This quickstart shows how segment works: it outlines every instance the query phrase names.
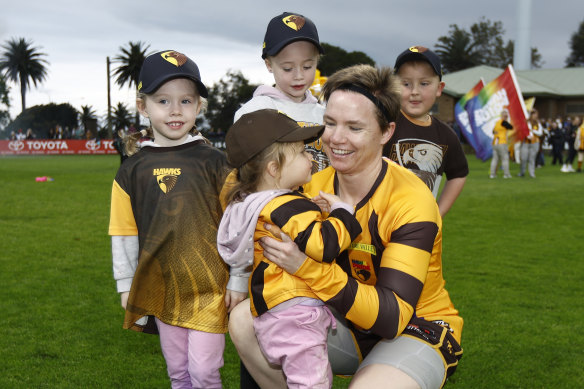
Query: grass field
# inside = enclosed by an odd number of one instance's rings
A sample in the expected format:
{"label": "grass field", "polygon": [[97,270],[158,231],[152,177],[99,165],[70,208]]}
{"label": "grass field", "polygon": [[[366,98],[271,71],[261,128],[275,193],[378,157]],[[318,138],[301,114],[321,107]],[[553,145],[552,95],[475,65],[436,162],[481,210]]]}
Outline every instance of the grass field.
{"label": "grass field", "polygon": [[[0,261],[0,351],[0,388],[166,388],[169,384],[157,337],[121,330],[123,315],[112,276],[109,238],[107,232],[111,183],[119,164],[118,156],[52,156],[48,157],[0,157],[0,230],[2,237]],[[464,358],[446,388],[584,388],[584,174],[564,174],[549,165],[537,170],[537,178],[488,179],[488,165],[468,156],[471,171],[462,195],[444,221],[444,272],[450,294],[465,320],[463,338]],[[239,361],[233,346],[228,342],[222,374],[225,388],[238,388]],[[348,380],[336,378],[334,388],[348,387]],[[35,176],[52,176],[54,182],[35,182]],[[512,172],[515,176],[519,167],[512,164]]]}

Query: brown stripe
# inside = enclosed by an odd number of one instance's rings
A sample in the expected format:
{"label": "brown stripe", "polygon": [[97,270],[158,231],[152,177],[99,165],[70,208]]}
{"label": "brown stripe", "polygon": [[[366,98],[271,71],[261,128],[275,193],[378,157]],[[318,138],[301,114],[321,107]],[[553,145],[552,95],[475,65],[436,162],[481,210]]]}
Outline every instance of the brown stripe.
{"label": "brown stripe", "polygon": [[358,283],[353,277],[349,276],[346,284],[343,289],[332,298],[326,301],[326,303],[332,305],[344,318],[350,309],[355,301],[355,299],[358,287]]}
{"label": "brown stripe", "polygon": [[379,282],[375,286],[379,300],[379,306],[377,318],[370,330],[373,333],[387,339],[393,339],[397,333],[399,321],[399,306],[396,297],[390,288],[383,287]]}
{"label": "brown stripe", "polygon": [[379,274],[377,285],[383,288],[391,289],[394,292],[403,300],[413,307],[415,307],[421,294],[424,285],[416,278],[404,272],[394,269],[381,267]]}
{"label": "brown stripe", "polygon": [[412,223],[406,224],[394,231],[391,235],[391,242],[398,243],[423,250],[431,253],[433,248],[435,238],[438,232],[438,225],[432,222],[416,222]]}
{"label": "brown stripe", "polygon": [[251,298],[257,313],[260,315],[268,311],[267,305],[263,295],[264,285],[264,271],[268,268],[268,264],[262,261],[256,268],[253,272],[251,276]]}

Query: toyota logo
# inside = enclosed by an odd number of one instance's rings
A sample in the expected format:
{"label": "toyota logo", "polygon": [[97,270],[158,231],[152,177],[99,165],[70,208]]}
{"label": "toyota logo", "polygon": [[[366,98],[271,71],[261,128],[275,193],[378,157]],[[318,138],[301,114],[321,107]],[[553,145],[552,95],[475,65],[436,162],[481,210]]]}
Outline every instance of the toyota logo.
{"label": "toyota logo", "polygon": [[86,149],[90,150],[95,151],[100,149],[100,144],[94,140],[88,140],[85,145]]}
{"label": "toyota logo", "polygon": [[11,141],[8,146],[11,151],[17,152],[23,150],[25,146],[23,141]]}

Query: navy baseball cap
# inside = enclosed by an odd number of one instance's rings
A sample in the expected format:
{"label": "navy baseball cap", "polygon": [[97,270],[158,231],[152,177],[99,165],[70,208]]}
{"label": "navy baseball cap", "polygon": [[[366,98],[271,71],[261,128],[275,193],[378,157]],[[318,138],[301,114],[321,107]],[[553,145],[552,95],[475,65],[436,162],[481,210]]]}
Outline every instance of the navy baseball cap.
{"label": "navy baseball cap", "polygon": [[268,25],[264,39],[262,54],[263,60],[268,56],[274,56],[279,52],[287,45],[295,41],[305,40],[313,43],[322,55],[324,51],[320,43],[316,26],[310,19],[305,16],[288,12],[285,12],[273,18],[272,18]]}
{"label": "navy baseball cap", "polygon": [[195,62],[182,53],[172,50],[166,50],[150,55],[144,60],[139,77],[138,92],[148,94],[155,92],[164,82],[177,78],[188,78],[195,82],[200,96],[205,98],[208,96],[208,92],[201,80],[199,69]]}
{"label": "navy baseball cap", "polygon": [[316,140],[322,135],[325,125],[309,126],[300,126],[296,121],[280,111],[272,109],[263,109],[242,115],[231,127],[228,131],[225,139],[226,145],[226,150],[228,162],[234,167],[239,168],[254,157],[273,144],[277,142],[292,142],[301,141],[306,144]]}
{"label": "navy baseball cap", "polygon": [[397,73],[400,66],[407,62],[412,61],[425,61],[429,63],[432,67],[436,74],[439,76],[440,80],[442,79],[442,75],[441,64],[439,57],[432,51],[425,47],[421,46],[413,46],[402,52],[398,57],[397,57],[394,68],[395,73]]}

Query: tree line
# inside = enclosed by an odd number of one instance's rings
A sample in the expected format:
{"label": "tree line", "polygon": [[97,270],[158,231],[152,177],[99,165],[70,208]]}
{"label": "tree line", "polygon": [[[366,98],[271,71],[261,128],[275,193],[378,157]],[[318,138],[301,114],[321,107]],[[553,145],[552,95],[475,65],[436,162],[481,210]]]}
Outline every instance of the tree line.
{"label": "tree line", "polygon": [[[7,132],[21,128],[32,128],[50,125],[69,125],[73,121],[87,129],[88,123],[98,120],[96,112],[91,106],[81,106],[79,112],[72,107],[59,108],[59,114],[50,113],[52,108],[26,113],[26,94],[29,89],[45,81],[49,64],[45,54],[30,41],[24,38],[12,38],[2,45],[3,50],[0,54],[0,128],[4,127]],[[438,37],[434,50],[440,56],[445,74],[481,65],[486,65],[502,68],[513,62],[514,41],[503,39],[505,32],[501,21],[492,21],[483,17],[467,30],[455,24],[451,24],[447,35]],[[228,71],[224,77],[210,87],[207,111],[199,121],[200,127],[216,133],[223,133],[231,126],[235,111],[246,101],[250,99],[257,85],[251,84],[240,71]],[[119,47],[119,53],[113,59],[113,63],[117,65],[113,72],[116,84],[121,87],[137,88],[140,69],[145,58],[148,54],[149,45],[139,41]],[[366,53],[358,51],[348,52],[338,46],[322,43],[325,53],[320,60],[318,66],[322,76],[327,76],[342,68],[356,64],[376,64]],[[105,121],[102,128],[127,128],[133,125],[139,127],[139,112],[132,112],[124,103],[119,103],[113,107],[111,115]],[[569,40],[570,52],[565,61],[565,67],[584,67],[584,19]],[[18,85],[20,89],[22,112],[12,122],[8,112],[10,83]],[[540,68],[543,62],[541,55],[535,47],[531,49],[531,67]]]}

